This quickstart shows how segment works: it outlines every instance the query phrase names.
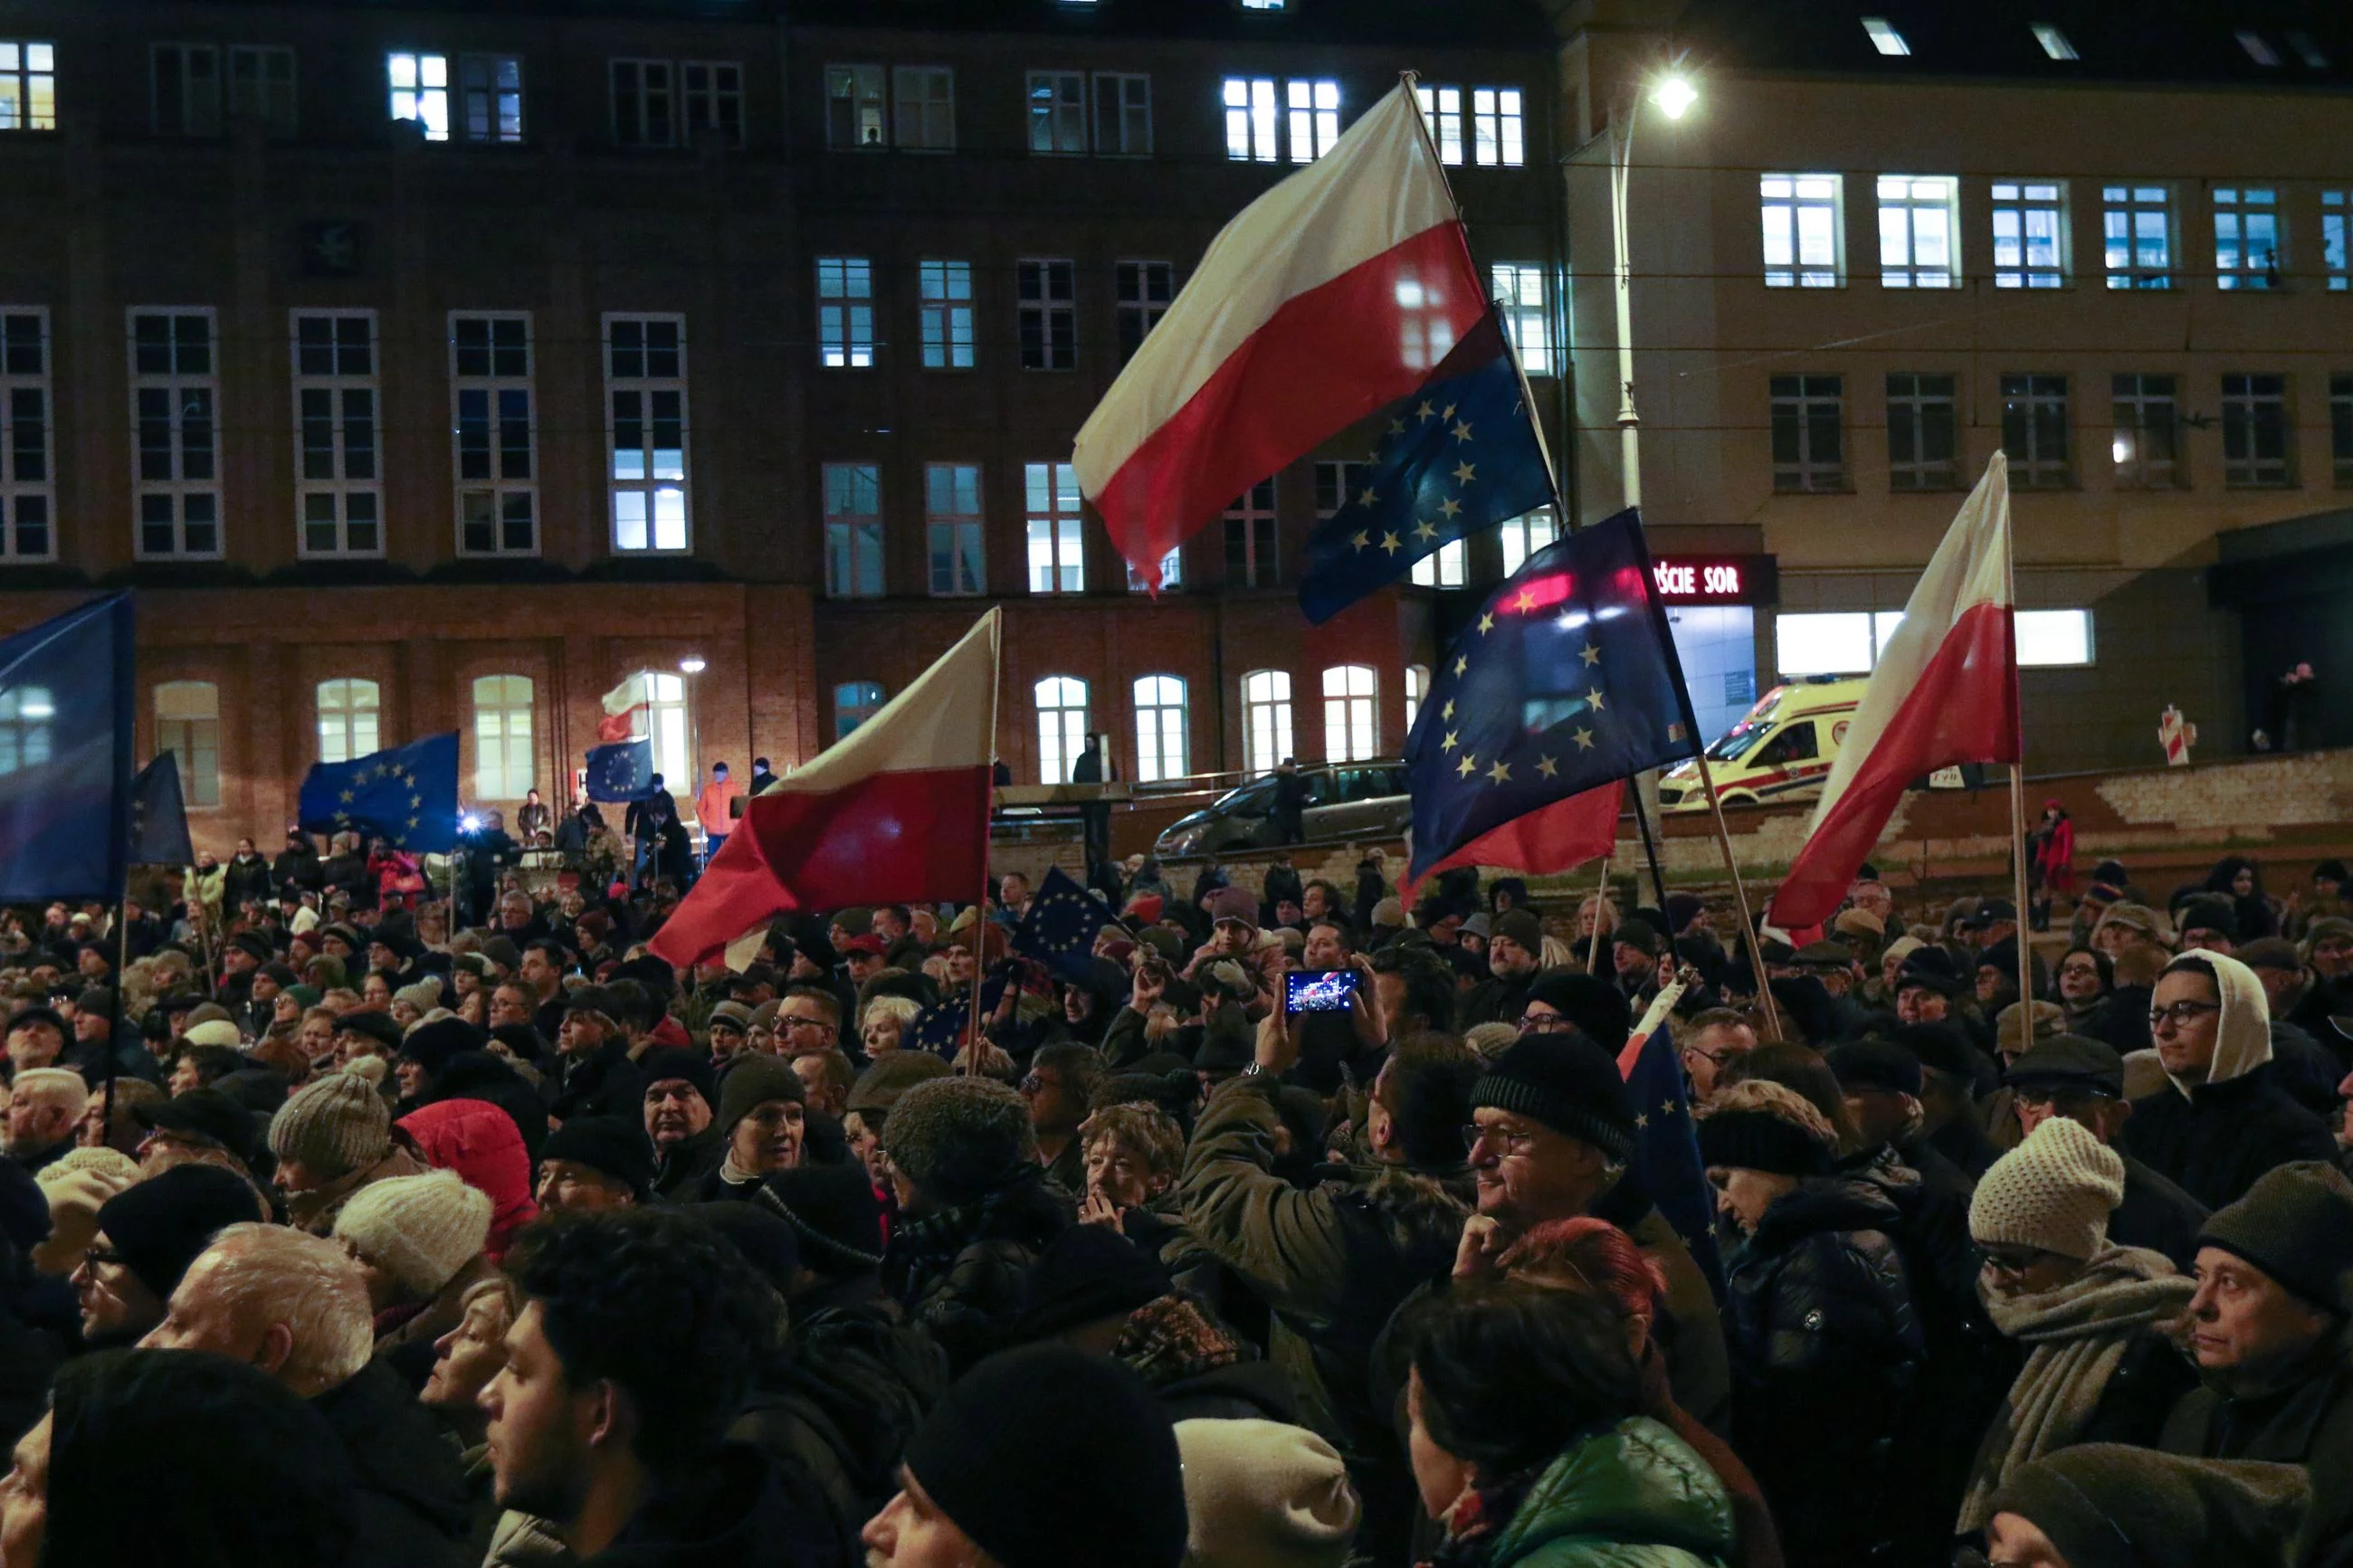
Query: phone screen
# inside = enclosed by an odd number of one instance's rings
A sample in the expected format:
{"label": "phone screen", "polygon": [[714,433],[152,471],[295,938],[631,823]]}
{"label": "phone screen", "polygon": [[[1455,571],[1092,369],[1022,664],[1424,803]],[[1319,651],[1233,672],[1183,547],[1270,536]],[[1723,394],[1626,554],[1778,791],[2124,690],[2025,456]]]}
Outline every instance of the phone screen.
{"label": "phone screen", "polygon": [[1293,972],[1286,974],[1285,1012],[1293,1014],[1345,1010],[1360,984],[1360,974],[1352,969],[1317,972]]}

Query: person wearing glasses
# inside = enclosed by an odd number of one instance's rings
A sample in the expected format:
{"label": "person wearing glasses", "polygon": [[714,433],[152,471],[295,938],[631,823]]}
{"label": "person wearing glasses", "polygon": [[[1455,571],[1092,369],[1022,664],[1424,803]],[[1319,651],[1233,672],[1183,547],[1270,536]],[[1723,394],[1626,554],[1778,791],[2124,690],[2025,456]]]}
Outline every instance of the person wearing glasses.
{"label": "person wearing glasses", "polygon": [[[2062,1118],[2076,1121],[2113,1151],[2134,1107],[2124,1095],[2124,1058],[2105,1042],[2076,1036],[2061,1035],[2038,1041],[2011,1063],[2005,1075],[2022,1138],[2029,1137],[2046,1121]],[[2206,1206],[2140,1160],[2118,1151],[2124,1172],[2122,1199],[2108,1221],[2108,1235],[2118,1246],[2143,1248],[2164,1255],[2186,1274],[2194,1260],[2197,1235],[2209,1212]]]}
{"label": "person wearing glasses", "polygon": [[2334,1161],[2337,1149],[2328,1127],[2317,1115],[2297,1104],[2281,1086],[2273,1057],[2268,1005],[2261,982],[2246,965],[2222,952],[2187,952],[2166,967],[2154,989],[2149,1018],[2156,1051],[2169,1087],[2137,1100],[2119,1140],[2120,1151],[2139,1157],[2211,1208],[2235,1202],[2267,1170],[2299,1160]]}
{"label": "person wearing glasses", "polygon": [[1983,1530],[1991,1519],[1991,1496],[2025,1464],[2082,1442],[2155,1443],[2175,1402],[2194,1385],[2194,1376],[2171,1341],[2196,1287],[2162,1255],[2112,1242],[2106,1226],[2124,1192],[2124,1162],[2081,1122],[2054,1115],[1988,1170],[1972,1196],[1969,1228],[1982,1263],[1978,1292],[1997,1331],[2027,1349],[2027,1358],[1978,1449],[1956,1529],[1965,1534]]}
{"label": "person wearing glasses", "polygon": [[256,1190],[231,1172],[216,1166],[192,1164],[173,1167],[118,1193],[97,1210],[97,1231],[71,1278],[79,1310],[84,1346],[90,1351],[132,1345],[164,1321],[171,1294],[215,1231],[229,1225],[268,1218]]}

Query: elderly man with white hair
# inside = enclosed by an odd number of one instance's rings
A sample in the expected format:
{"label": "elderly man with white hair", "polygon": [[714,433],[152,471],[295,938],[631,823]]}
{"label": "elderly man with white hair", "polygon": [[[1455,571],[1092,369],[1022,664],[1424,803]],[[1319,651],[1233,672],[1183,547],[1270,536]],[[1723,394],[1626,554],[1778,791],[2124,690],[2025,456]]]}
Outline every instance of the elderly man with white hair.
{"label": "elderly man with white hair", "polygon": [[77,1127],[87,1110],[90,1094],[79,1074],[69,1068],[21,1068],[16,1075],[7,1103],[5,1151],[29,1173],[37,1173],[72,1149]]}
{"label": "elderly man with white hair", "polygon": [[412,1392],[387,1365],[370,1360],[375,1336],[363,1269],[340,1244],[288,1227],[248,1222],[225,1227],[189,1268],[171,1295],[164,1321],[142,1342],[147,1347],[208,1352],[255,1366],[307,1400],[326,1418],[347,1451],[360,1488],[361,1530],[353,1563],[459,1568],[471,1519],[466,1486],[455,1452],[443,1443]]}

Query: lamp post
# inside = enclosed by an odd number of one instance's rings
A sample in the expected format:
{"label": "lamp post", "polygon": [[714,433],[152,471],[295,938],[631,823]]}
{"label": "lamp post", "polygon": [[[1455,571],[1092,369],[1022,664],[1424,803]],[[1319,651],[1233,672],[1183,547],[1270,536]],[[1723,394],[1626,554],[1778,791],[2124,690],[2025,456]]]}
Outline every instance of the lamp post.
{"label": "lamp post", "polygon": [[[1609,130],[1610,137],[1612,229],[1615,271],[1615,319],[1620,400],[1617,417],[1620,437],[1621,482],[1624,506],[1636,507],[1641,504],[1639,416],[1634,396],[1634,361],[1631,336],[1630,280],[1627,195],[1633,135],[1641,96],[1639,92],[1628,100],[1624,111],[1612,110]],[[1677,69],[1660,77],[1648,94],[1652,105],[1670,121],[1680,121],[1697,101],[1697,90],[1688,78]]]}
{"label": "lamp post", "polygon": [[[684,679],[682,683],[690,726],[690,799],[699,801],[702,784],[699,731],[699,707],[694,698],[693,679],[707,668],[706,660],[700,654],[691,654],[679,660],[678,668]],[[701,824],[698,816],[698,826],[707,833],[707,825]]]}

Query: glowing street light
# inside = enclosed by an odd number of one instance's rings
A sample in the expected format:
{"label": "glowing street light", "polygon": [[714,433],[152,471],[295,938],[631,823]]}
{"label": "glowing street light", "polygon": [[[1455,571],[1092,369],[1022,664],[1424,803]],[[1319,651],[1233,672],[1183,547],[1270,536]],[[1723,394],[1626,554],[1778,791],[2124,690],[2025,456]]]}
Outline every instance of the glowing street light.
{"label": "glowing street light", "polygon": [[1670,120],[1680,120],[1697,101],[1699,93],[1688,78],[1679,73],[1669,73],[1654,87],[1651,94],[1652,104]]}
{"label": "glowing street light", "polygon": [[703,658],[698,655],[691,655],[680,660],[679,668],[682,673],[690,676],[701,673],[706,668],[706,662]]}

